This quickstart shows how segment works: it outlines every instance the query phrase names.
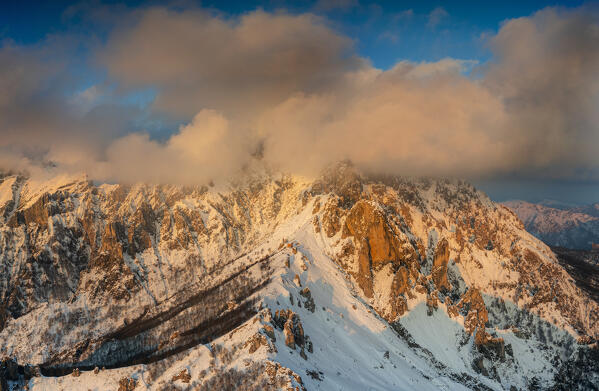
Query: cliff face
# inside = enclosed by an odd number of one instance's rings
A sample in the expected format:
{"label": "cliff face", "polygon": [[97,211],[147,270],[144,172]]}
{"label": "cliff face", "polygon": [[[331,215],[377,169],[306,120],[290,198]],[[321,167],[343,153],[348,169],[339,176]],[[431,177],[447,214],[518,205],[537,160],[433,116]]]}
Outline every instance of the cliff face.
{"label": "cliff face", "polygon": [[[340,265],[353,275],[366,297],[372,299],[375,306],[384,315],[398,295],[408,300],[412,291],[425,292],[442,300],[447,297],[456,301],[471,287],[502,301],[508,300],[523,308],[538,310],[538,315],[565,328],[572,327],[579,333],[597,336],[597,329],[594,323],[598,316],[596,308],[578,291],[549,248],[525,232],[519,220],[506,208],[494,204],[485,196],[466,183],[451,183],[447,181],[407,180],[393,178],[372,183],[368,181],[360,182],[362,192],[358,201],[330,213],[330,209],[339,204],[342,196],[329,194],[321,218],[323,226],[338,226],[338,232],[332,232],[330,243],[339,250],[335,256]],[[583,315],[569,304],[573,301],[590,310]],[[389,291],[389,303],[381,297]],[[384,316],[390,321],[394,320],[393,313]]]}
{"label": "cliff face", "polygon": [[[267,364],[270,375],[263,381],[295,387],[352,384],[318,370],[342,351],[356,360],[371,360],[370,346],[385,346],[389,379],[443,377],[448,384],[496,389],[527,385],[533,378],[551,385],[561,364],[585,346],[572,347],[577,340],[589,343],[599,336],[598,305],[578,289],[549,248],[526,232],[517,217],[464,182],[363,176],[346,163],[331,168],[315,181],[269,173],[248,175],[243,181],[217,187],[95,185],[84,178],[60,178],[44,183],[21,177],[3,177],[0,188],[0,354],[37,367],[46,377],[68,374],[74,369],[121,368],[107,371],[106,376],[143,364],[161,368],[145,386],[160,389],[164,384],[190,378],[197,386],[232,376],[237,360],[246,360],[247,376]],[[180,364],[195,354],[210,365],[190,368],[182,377]],[[358,354],[344,336],[353,333],[363,337],[364,353]],[[426,373],[411,370],[404,355],[413,355],[427,366]],[[527,364],[524,352],[540,356],[538,365]],[[433,338],[444,334],[444,352],[439,352]],[[45,387],[43,379],[34,376],[30,384]],[[177,379],[160,383],[170,370]],[[340,340],[336,347],[326,344],[326,337]],[[326,322],[337,322],[341,329],[325,328]],[[392,366],[406,368],[396,373]],[[365,376],[371,377],[368,363]],[[407,389],[419,387],[405,383]]]}

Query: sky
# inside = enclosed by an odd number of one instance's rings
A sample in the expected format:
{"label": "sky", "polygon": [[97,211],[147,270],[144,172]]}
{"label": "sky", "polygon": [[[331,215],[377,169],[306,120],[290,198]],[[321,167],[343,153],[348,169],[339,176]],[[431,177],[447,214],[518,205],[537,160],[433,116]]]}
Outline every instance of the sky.
{"label": "sky", "polygon": [[271,0],[259,2],[238,1],[106,2],[4,2],[0,14],[0,167],[40,175],[85,172],[97,181],[196,184],[236,175],[255,160],[257,150],[265,163],[285,171],[313,177],[332,162],[348,158],[364,170],[399,175],[467,178],[496,200],[523,199],[534,202],[547,199],[579,204],[599,201],[599,3],[518,1],[486,2],[381,2],[354,0],[288,1]]}

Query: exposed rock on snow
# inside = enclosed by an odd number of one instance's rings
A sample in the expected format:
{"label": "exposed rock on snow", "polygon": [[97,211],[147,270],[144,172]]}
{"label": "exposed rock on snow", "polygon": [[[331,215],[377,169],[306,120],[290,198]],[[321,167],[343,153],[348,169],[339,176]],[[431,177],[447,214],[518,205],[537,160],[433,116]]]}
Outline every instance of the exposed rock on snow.
{"label": "exposed rock on snow", "polygon": [[447,279],[447,267],[449,260],[449,245],[448,240],[444,239],[439,242],[436,248],[433,263],[433,268],[431,273],[433,281],[437,289],[442,290],[440,289],[450,290],[451,288],[449,283]]}

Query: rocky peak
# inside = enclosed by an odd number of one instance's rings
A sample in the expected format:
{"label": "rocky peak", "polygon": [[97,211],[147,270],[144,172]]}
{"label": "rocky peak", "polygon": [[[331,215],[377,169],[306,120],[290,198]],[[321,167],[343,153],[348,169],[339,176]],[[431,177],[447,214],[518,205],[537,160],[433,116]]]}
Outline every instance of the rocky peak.
{"label": "rocky peak", "polygon": [[311,187],[311,194],[315,195],[333,193],[340,197],[341,202],[340,206],[345,209],[349,208],[361,198],[362,190],[362,182],[361,175],[349,160],[331,165],[325,170],[321,177],[314,182]]}

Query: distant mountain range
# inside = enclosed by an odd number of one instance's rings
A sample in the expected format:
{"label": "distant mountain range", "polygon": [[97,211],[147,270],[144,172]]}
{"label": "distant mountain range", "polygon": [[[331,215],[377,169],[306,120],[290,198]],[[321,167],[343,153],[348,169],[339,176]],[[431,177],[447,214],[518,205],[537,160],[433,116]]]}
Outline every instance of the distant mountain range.
{"label": "distant mountain range", "polygon": [[502,203],[515,212],[522,221],[528,231],[549,245],[577,249],[591,249],[593,243],[599,243],[599,203],[582,206],[568,206],[559,204],[543,202],[538,204],[521,201],[510,201]]}

